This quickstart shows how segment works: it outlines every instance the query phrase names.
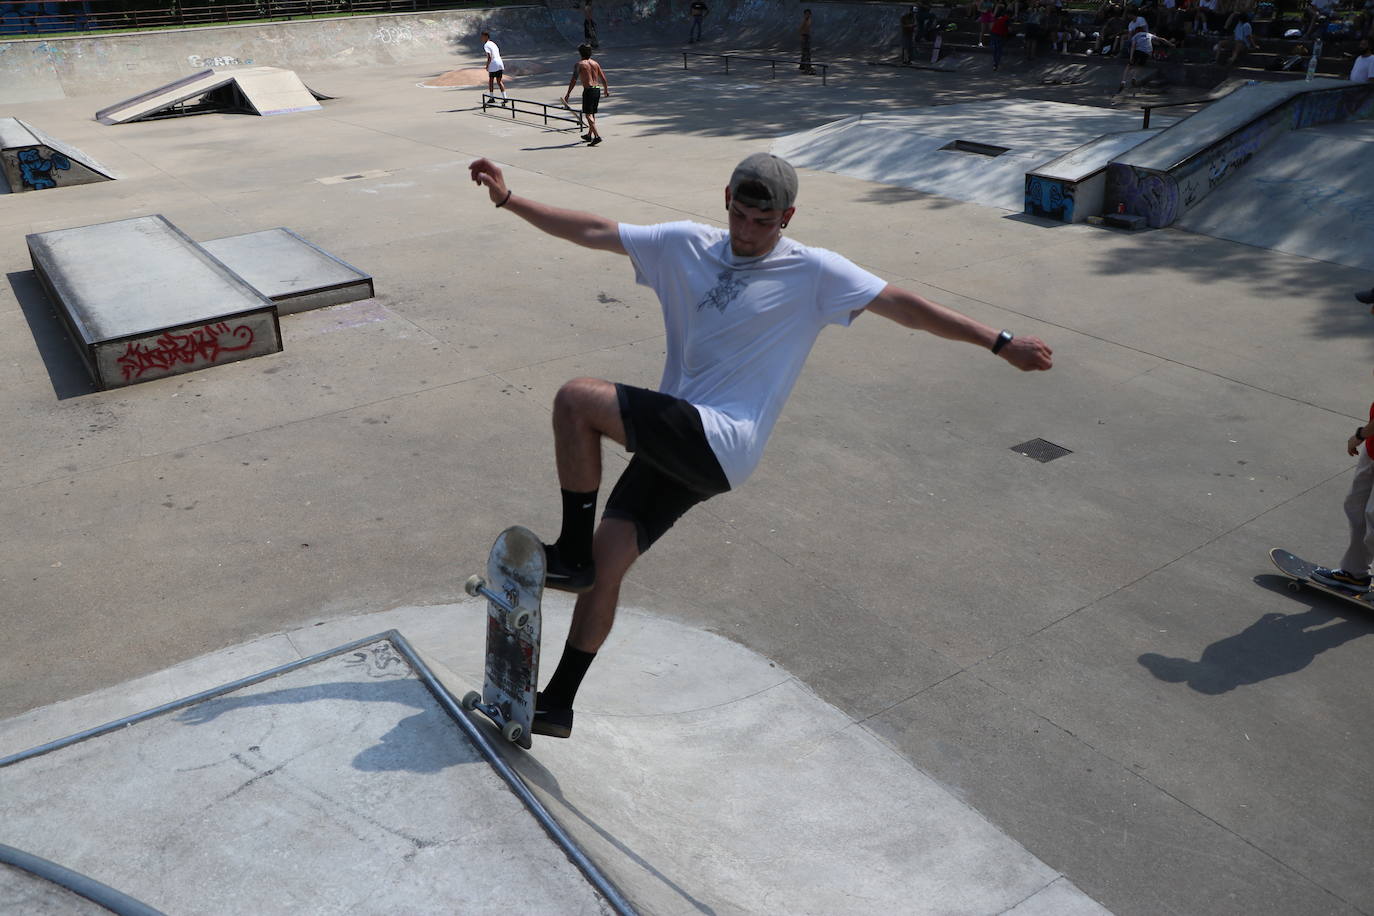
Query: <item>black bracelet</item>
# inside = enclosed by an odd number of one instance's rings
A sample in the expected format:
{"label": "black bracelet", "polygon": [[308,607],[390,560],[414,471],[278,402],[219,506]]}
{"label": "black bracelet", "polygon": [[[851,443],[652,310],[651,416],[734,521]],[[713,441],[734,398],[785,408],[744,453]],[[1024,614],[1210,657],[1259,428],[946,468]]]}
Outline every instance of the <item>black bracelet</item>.
{"label": "black bracelet", "polygon": [[1354,436],[1354,437],[1362,440],[1368,437],[1365,436],[1366,428],[1364,427],[1358,427]]}
{"label": "black bracelet", "polygon": [[1013,339],[1014,335],[1009,331],[1004,329],[999,334],[995,342],[991,347],[991,353],[997,354]]}
{"label": "black bracelet", "polygon": [[495,208],[500,208],[506,205],[512,195],[513,191],[509,188],[507,194],[500,203],[495,204]]}

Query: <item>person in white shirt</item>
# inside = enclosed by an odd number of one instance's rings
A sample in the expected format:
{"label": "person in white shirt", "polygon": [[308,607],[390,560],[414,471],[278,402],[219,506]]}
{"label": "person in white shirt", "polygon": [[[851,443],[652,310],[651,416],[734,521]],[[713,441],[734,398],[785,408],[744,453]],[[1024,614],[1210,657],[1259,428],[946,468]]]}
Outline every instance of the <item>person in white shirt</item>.
{"label": "person in white shirt", "polygon": [[487,58],[486,68],[489,78],[489,95],[494,94],[498,86],[503,100],[507,98],[504,83],[504,65],[499,48],[492,39],[489,32],[484,31],[480,34],[484,43],[483,48]]}
{"label": "person in white shirt", "polygon": [[[501,169],[485,157],[470,163],[470,176],[497,208],[507,209],[542,231],[584,247],[629,256],[638,282],[652,289],[660,302],[665,330],[665,364],[658,391],[588,377],[571,380],[560,387],[553,404],[555,459],[563,503],[563,523],[557,542],[546,546],[548,587],[578,593],[569,636],[557,668],[538,698],[532,732],[561,738],[571,735],[573,695],[613,625],[621,582],[633,563],[693,505],[741,485],[758,464],[765,444],[819,334],[829,325],[847,326],[868,311],[904,327],[987,348],[1022,371],[1051,369],[1053,352],[1042,340],[997,329],[886,282],[835,252],[803,245],[781,234],[796,215],[797,175],[785,159],[757,152],[738,164],[723,192],[729,228],[684,221],[642,227],[515,197]],[[602,439],[621,443],[633,456],[607,500],[599,526],[594,512],[602,481]]]}
{"label": "person in white shirt", "polygon": [[1371,53],[1371,41],[1367,37],[1359,41],[1359,54],[1356,58],[1349,76],[1350,81],[1363,82],[1374,80],[1374,53]]}
{"label": "person in white shirt", "polygon": [[[1253,36],[1253,31],[1248,14],[1242,13],[1233,31],[1233,35],[1229,45],[1230,54],[1226,66],[1234,66],[1244,52],[1258,50],[1259,47]],[[1219,44],[1218,61],[1228,48]]]}
{"label": "person in white shirt", "polygon": [[1155,42],[1171,46],[1173,43],[1144,29],[1140,29],[1133,32],[1130,42],[1130,56],[1123,72],[1121,83],[1112,95],[1120,94],[1128,84],[1134,86],[1138,83],[1133,74],[1150,66]]}
{"label": "person in white shirt", "polygon": [[1219,0],[1199,0],[1196,10],[1196,15],[1194,25],[1194,32],[1207,32],[1218,31],[1222,22],[1219,10]]}

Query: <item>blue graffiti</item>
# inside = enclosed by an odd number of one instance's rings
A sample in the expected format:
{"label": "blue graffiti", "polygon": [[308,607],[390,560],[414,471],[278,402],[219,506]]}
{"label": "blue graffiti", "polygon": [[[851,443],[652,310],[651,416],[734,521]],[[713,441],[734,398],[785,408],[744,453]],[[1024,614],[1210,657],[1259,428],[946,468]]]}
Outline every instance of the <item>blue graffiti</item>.
{"label": "blue graffiti", "polygon": [[55,170],[70,170],[71,161],[64,155],[54,152],[50,159],[44,159],[37,148],[21,149],[17,155],[22,181],[25,186],[33,190],[54,188],[58,185],[52,176]]}
{"label": "blue graffiti", "polygon": [[1065,222],[1072,222],[1074,217],[1075,188],[1068,183],[1033,175],[1027,175],[1025,181],[1025,195],[1024,212],[1037,216],[1059,220]]}
{"label": "blue graffiti", "polygon": [[1255,178],[1256,184],[1262,185],[1269,198],[1295,200],[1311,211],[1318,212],[1332,208],[1344,211],[1353,224],[1374,235],[1374,197],[1350,192],[1335,186],[1319,184],[1312,178]]}

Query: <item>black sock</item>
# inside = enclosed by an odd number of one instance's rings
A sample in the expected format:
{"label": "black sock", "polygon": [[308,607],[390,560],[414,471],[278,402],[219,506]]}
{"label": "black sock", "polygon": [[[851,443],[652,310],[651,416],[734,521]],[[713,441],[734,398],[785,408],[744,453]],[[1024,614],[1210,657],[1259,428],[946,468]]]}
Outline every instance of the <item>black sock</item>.
{"label": "black sock", "polygon": [[588,565],[592,559],[592,536],[595,524],[595,516],[598,491],[578,492],[561,489],[563,512],[562,528],[556,543],[561,557],[570,565],[578,567]]}
{"label": "black sock", "polygon": [[542,692],[547,707],[556,708],[571,708],[577,691],[583,678],[596,655],[576,649],[569,644],[565,644],[564,652],[554,673]]}

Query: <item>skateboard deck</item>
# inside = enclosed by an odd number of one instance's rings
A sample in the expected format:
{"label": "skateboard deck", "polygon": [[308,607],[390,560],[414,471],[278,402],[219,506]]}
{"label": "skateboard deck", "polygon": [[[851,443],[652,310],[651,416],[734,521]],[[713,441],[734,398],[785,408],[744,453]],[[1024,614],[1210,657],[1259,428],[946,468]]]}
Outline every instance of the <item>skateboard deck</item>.
{"label": "skateboard deck", "polygon": [[1314,564],[1280,548],[1272,548],[1269,553],[1270,558],[1278,569],[1292,580],[1288,584],[1289,590],[1298,591],[1305,586],[1361,606],[1367,610],[1374,609],[1374,597],[1369,593],[1353,594],[1338,588],[1332,587],[1311,578],[1312,574],[1318,567]]}
{"label": "skateboard deck", "polygon": [[464,586],[470,596],[487,598],[487,628],[483,688],[481,692],[472,691],[463,698],[463,708],[480,711],[496,725],[506,739],[526,749],[530,748],[540,652],[540,608],[547,560],[540,539],[527,529],[516,525],[503,531],[496,539],[489,555],[485,576],[473,575]]}

